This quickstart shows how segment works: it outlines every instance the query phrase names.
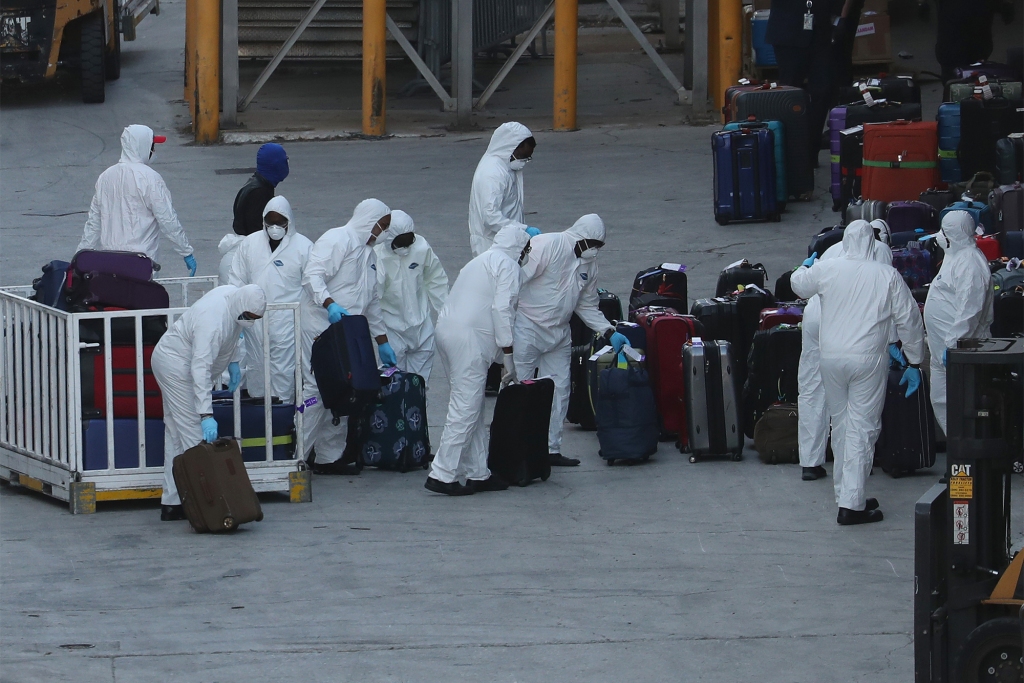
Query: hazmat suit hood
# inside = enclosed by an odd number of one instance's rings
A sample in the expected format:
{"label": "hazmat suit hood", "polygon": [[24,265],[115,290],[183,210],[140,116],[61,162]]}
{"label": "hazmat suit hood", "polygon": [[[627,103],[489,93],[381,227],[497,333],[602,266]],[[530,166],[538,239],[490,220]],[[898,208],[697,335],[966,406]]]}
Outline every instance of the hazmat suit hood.
{"label": "hazmat suit hood", "polygon": [[530,240],[529,234],[517,227],[510,226],[500,230],[496,235],[491,249],[501,251],[510,257],[514,262],[518,263],[522,251]]}
{"label": "hazmat suit hood", "polygon": [[266,143],[259,148],[257,155],[257,172],[275,187],[289,175],[289,167],[287,155],[283,147],[275,143]]}
{"label": "hazmat suit hood", "polygon": [[[414,232],[414,222],[410,215],[401,210],[393,210],[391,213],[391,222],[387,233],[389,240],[388,244],[400,235]],[[382,236],[378,238],[378,243],[383,243]]]}
{"label": "hazmat suit hood", "polygon": [[249,312],[261,316],[265,315],[266,309],[266,297],[264,291],[257,285],[251,284],[238,288],[227,296],[229,311],[232,319],[237,319],[243,312]]}
{"label": "hazmat suit hood", "polygon": [[517,122],[507,122],[498,127],[493,133],[486,152],[486,156],[495,156],[501,158],[507,165],[513,152],[526,139],[532,137],[532,132],[525,126]]}
{"label": "hazmat suit hood", "polygon": [[[390,208],[382,202],[376,199],[370,198],[362,201],[357,205],[350,220],[344,227],[354,232],[364,244],[370,239],[373,227],[382,217],[391,213]],[[377,237],[377,242],[382,243],[390,233],[390,228]]]}
{"label": "hazmat suit hood", "polygon": [[124,128],[120,139],[122,148],[120,162],[148,164],[153,143],[154,135],[153,130],[147,126],[139,124],[132,124]]}
{"label": "hazmat suit hood", "polygon": [[875,238],[871,224],[863,220],[855,220],[845,229],[843,239],[843,248],[845,258],[853,260],[873,260],[873,255]]}
{"label": "hazmat suit hood", "polygon": [[291,234],[295,227],[290,202],[283,196],[275,196],[267,203],[263,211],[262,215],[265,221],[267,214],[273,211],[287,218],[288,222],[288,233]]}
{"label": "hazmat suit hood", "polygon": [[565,230],[565,234],[571,237],[576,241],[587,239],[605,242],[606,229],[602,220],[597,214],[587,214],[578,219],[573,226]]}
{"label": "hazmat suit hood", "polygon": [[948,246],[942,244],[942,240],[938,243],[943,247],[949,252],[965,249],[975,245],[974,237],[976,228],[975,220],[971,214],[965,211],[958,210],[947,213],[942,219],[941,230],[948,240]]}

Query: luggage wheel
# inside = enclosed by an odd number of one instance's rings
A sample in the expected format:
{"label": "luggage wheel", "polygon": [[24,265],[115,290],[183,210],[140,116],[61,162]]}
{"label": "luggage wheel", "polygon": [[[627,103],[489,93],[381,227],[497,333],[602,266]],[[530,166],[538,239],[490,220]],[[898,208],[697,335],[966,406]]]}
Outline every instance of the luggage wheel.
{"label": "luggage wheel", "polygon": [[609,466],[613,466],[614,464],[614,459],[607,459],[606,461],[606,465]]}
{"label": "luggage wheel", "polygon": [[689,459],[690,463],[697,463],[699,459],[697,455],[690,455]]}
{"label": "luggage wheel", "polygon": [[732,460],[737,462],[742,461],[742,454],[735,454],[732,456]]}
{"label": "luggage wheel", "polygon": [[232,516],[228,516],[224,518],[222,523],[225,530],[232,531],[238,527],[234,520]]}

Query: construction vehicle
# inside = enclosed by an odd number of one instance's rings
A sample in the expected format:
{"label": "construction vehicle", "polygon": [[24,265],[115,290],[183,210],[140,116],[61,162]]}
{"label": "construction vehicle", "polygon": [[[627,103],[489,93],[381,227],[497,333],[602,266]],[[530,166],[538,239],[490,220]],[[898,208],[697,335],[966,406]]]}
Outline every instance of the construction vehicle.
{"label": "construction vehicle", "polygon": [[135,39],[135,27],[145,15],[159,13],[159,0],[131,0],[123,8],[118,0],[0,0],[0,77],[5,81],[18,81],[31,84],[55,78],[59,67],[77,70],[81,76],[81,96],[85,103],[102,103],[105,98],[105,81],[119,79],[121,64],[121,39],[130,40]]}

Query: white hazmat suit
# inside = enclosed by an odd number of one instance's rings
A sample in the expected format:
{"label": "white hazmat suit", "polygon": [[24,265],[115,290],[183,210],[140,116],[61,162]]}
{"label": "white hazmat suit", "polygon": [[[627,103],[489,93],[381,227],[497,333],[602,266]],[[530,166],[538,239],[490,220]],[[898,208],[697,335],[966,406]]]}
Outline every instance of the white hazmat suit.
{"label": "white hazmat suit", "polygon": [[872,465],[874,446],[880,430],[887,378],[888,348],[892,324],[896,325],[905,355],[911,364],[920,364],[923,357],[923,328],[918,307],[902,278],[894,268],[874,260],[875,238],[867,221],[854,221],[844,230],[843,256],[815,263],[812,267],[801,266],[791,277],[794,293],[805,298],[820,296],[821,318],[819,331],[820,365],[829,415],[832,423],[832,445],[835,458],[834,481],[836,500],[839,507],[857,511],[865,510],[864,486]]}
{"label": "white hazmat suit", "polygon": [[431,316],[439,313],[448,299],[448,278],[440,261],[423,235],[416,235],[412,244],[397,251],[391,248],[391,241],[400,236],[414,231],[413,219],[406,213],[395,209],[391,215],[391,224],[388,232],[390,239],[383,243],[380,239],[375,247],[381,310],[389,341],[396,355],[398,369],[417,374],[428,380],[432,366],[434,353],[434,324]]}
{"label": "white hazmat suit", "polygon": [[230,362],[239,361],[244,350],[238,340],[245,324],[238,318],[245,311],[261,316],[265,313],[266,301],[263,291],[256,284],[238,288],[229,285],[217,287],[206,294],[183,314],[157,344],[152,356],[152,369],[161,391],[165,424],[163,505],[179,505],[180,501],[172,474],[172,459],[203,441],[201,415],[212,415],[212,394],[215,378],[219,378]]}
{"label": "white hazmat suit", "polygon": [[[312,246],[312,241],[297,232],[289,201],[280,195],[270,200],[264,209],[263,216],[273,211],[288,219],[288,230],[275,250],[271,251],[269,238],[265,229],[245,237],[236,252],[230,272],[229,283],[239,287],[248,284],[258,284],[265,293],[268,303],[292,303],[302,301],[302,277]],[[291,311],[273,311],[245,332],[246,354],[243,370],[249,395],[256,397],[265,396],[264,370],[263,325],[269,325],[271,395],[279,397],[286,402],[295,401],[295,330],[294,317]]]}
{"label": "white hazmat suit", "polygon": [[516,302],[520,287],[520,254],[529,241],[528,234],[516,225],[499,230],[491,248],[469,262],[462,270],[452,288],[447,302],[438,319],[436,334],[439,357],[450,381],[450,399],[443,433],[429,475],[446,484],[463,478],[475,481],[486,481],[490,476],[487,461],[487,427],[484,420],[485,382],[488,368],[505,348],[512,346]]}
{"label": "white hazmat suit", "polygon": [[511,226],[524,230],[528,227],[524,222],[524,200],[523,169],[514,170],[510,161],[512,154],[521,143],[533,135],[528,128],[517,122],[507,122],[498,127],[493,133],[487,149],[477,166],[472,183],[468,219],[471,250],[474,258],[489,249],[498,231]]}
{"label": "white hazmat suit", "polygon": [[993,319],[993,293],[990,269],[986,258],[977,246],[974,238],[976,226],[973,217],[965,211],[951,211],[943,218],[941,232],[935,238],[946,253],[939,272],[930,285],[924,311],[924,319],[931,358],[930,362],[931,400],[935,415],[944,433],[947,429],[947,413],[946,368],[943,361],[946,349],[956,348],[959,338],[983,338],[991,335],[990,327]]}
{"label": "white hazmat suit", "polygon": [[[333,425],[330,413],[323,407],[309,360],[314,340],[329,326],[328,311],[322,306],[328,297],[352,315],[362,315],[367,318],[371,335],[377,337],[386,334],[381,311],[377,279],[376,255],[373,248],[367,245],[375,223],[391,212],[385,204],[375,199],[366,199],[358,204],[346,225],[328,230],[313,244],[303,276],[302,318],[303,338],[303,389],[304,403],[311,405],[304,413],[305,458],[311,448],[316,447],[316,463],[327,464],[338,461],[344,453],[347,435],[347,421],[343,418],[338,426]],[[387,231],[378,237],[378,241],[389,240]]]}
{"label": "white hazmat suit", "polygon": [[183,257],[191,255],[193,250],[173,208],[170,193],[162,177],[148,165],[154,136],[152,129],[143,125],[134,124],[125,128],[121,136],[122,153],[119,162],[105,170],[98,178],[83,235],[77,249],[116,250],[144,253],[159,264],[160,231],[172,242],[175,251]]}
{"label": "white hazmat suit", "polygon": [[596,258],[583,260],[573,252],[577,242],[586,239],[605,242],[605,226],[597,214],[589,214],[582,217],[570,228],[564,231],[538,235],[532,239],[529,261],[522,268],[522,282],[516,319],[514,355],[517,375],[522,379],[530,379],[537,370],[540,376],[550,376],[556,384],[549,426],[548,449],[551,454],[560,454],[563,428],[570,390],[570,375],[571,351],[569,322],[574,311],[595,333],[602,334],[615,329],[600,312],[597,285],[598,266]]}
{"label": "white hazmat suit", "polygon": [[[802,322],[802,349],[799,362],[798,377],[798,440],[801,467],[818,467],[824,465],[829,431],[829,421],[824,388],[820,367],[819,333],[821,313],[820,298],[816,295],[809,299],[804,310]],[[872,256],[875,261],[892,266],[892,251],[885,241],[876,239],[872,245]],[[825,251],[819,260],[826,260],[842,257],[844,253],[843,243],[839,242]],[[888,236],[887,226],[883,233],[883,238]]]}

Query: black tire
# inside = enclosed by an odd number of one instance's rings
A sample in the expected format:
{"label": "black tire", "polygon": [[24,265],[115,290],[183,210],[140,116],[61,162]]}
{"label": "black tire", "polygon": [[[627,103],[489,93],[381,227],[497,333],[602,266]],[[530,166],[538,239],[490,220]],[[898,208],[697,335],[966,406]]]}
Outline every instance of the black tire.
{"label": "black tire", "polygon": [[742,461],[742,454],[735,454],[732,456],[732,460],[737,462]]}
{"label": "black tire", "polygon": [[1024,670],[1022,659],[1021,626],[1017,618],[1003,617],[987,621],[972,631],[965,640],[957,658],[954,681],[958,683],[1001,683],[1005,681],[1021,681]]}
{"label": "black tire", "polygon": [[606,461],[606,465],[609,466],[613,466],[615,461],[613,460],[615,459],[607,459]]}
{"label": "black tire", "polygon": [[106,74],[105,59],[104,21],[103,14],[98,11],[81,19],[81,41],[80,50],[82,99],[84,103],[103,103],[105,99],[105,78]]}
{"label": "black tire", "polygon": [[114,47],[105,53],[105,78],[109,81],[114,81],[119,79],[121,72],[121,37],[119,29],[120,11],[120,1],[114,0],[113,5],[113,9],[115,20],[115,26],[113,34]]}
{"label": "black tire", "polygon": [[722,215],[715,215],[715,219],[718,224],[724,226],[729,223],[729,217]]}

